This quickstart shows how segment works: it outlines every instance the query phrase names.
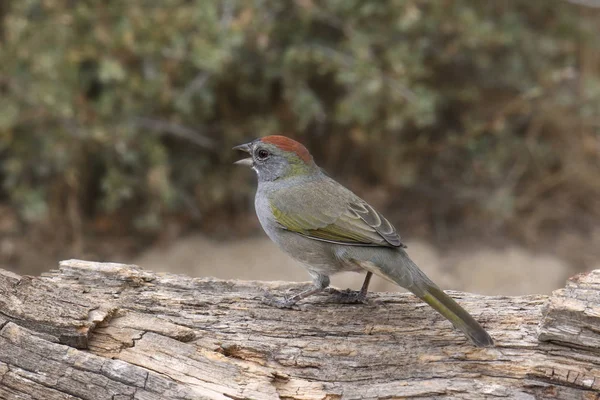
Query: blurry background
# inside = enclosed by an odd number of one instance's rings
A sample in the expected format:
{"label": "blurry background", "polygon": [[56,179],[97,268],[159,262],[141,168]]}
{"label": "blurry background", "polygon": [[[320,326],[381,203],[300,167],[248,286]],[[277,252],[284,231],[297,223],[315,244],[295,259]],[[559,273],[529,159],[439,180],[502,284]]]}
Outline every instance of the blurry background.
{"label": "blurry background", "polygon": [[[320,166],[383,212],[395,224],[420,266],[445,288],[504,294],[548,292],[563,285],[565,277],[600,266],[600,6],[596,0],[517,0],[490,2],[466,0],[293,0],[180,0],[146,1],[1,0],[0,11],[0,267],[30,275],[54,268],[58,260],[72,257],[135,263],[149,269],[227,278],[306,280],[308,275],[272,245],[260,229],[253,210],[254,172],[231,165],[241,157],[230,148],[259,136],[283,132],[306,144]],[[360,286],[361,276],[351,282],[334,280],[334,284]],[[391,289],[378,281],[375,290]]]}

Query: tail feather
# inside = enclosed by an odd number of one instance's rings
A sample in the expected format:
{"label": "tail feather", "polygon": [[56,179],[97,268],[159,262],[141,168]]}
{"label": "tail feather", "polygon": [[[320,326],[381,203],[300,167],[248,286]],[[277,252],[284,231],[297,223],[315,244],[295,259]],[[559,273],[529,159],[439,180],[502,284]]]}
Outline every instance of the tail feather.
{"label": "tail feather", "polygon": [[493,339],[489,335],[474,318],[455,301],[446,294],[429,279],[408,256],[404,250],[400,249],[397,252],[393,262],[382,262],[372,268],[372,272],[394,282],[399,285],[409,290],[428,304],[443,316],[453,323],[454,326],[459,329],[476,345],[482,347],[489,347],[494,345]]}
{"label": "tail feather", "polygon": [[457,328],[461,330],[474,344],[480,347],[490,347],[494,345],[493,339],[490,336],[472,316],[450,297],[437,287],[428,285],[424,294],[418,296],[424,301],[446,318]]}

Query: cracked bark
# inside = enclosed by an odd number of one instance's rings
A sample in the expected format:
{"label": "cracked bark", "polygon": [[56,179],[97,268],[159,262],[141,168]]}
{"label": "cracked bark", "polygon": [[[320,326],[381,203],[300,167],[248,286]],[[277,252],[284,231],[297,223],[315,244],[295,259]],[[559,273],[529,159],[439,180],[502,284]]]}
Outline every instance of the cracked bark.
{"label": "cracked bark", "polygon": [[280,310],[263,305],[260,300],[263,290],[300,290],[303,285],[277,282],[228,281],[151,273],[130,265],[73,261],[62,262],[59,269],[38,277],[23,277],[0,269],[0,399],[144,399],[374,399],[378,398],[519,399],[551,398],[564,399],[600,399],[600,270],[572,278],[564,289],[554,292],[552,296],[490,297],[454,292],[450,293],[493,335],[497,347],[482,349],[473,347],[449,323],[410,294],[371,293],[368,305],[342,305],[328,303],[326,294],[304,302],[301,310]]}

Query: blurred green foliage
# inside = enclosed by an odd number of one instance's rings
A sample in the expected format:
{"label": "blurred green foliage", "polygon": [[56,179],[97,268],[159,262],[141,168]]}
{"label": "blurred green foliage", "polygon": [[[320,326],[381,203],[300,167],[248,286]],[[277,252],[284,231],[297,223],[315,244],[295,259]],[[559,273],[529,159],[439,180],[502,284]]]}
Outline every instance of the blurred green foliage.
{"label": "blurred green foliage", "polygon": [[530,215],[536,228],[546,220],[560,219],[576,212],[599,217],[600,129],[600,18],[589,10],[563,1],[385,0],[206,1],[202,0],[125,1],[5,0],[0,12],[0,150],[3,197],[30,223],[52,217],[89,221],[101,215],[120,215],[119,223],[134,229],[155,230],[167,214],[199,215],[216,210],[235,211],[235,204],[248,198],[253,190],[230,165],[235,156],[230,147],[260,135],[284,131],[304,142],[328,171],[342,180],[384,186],[391,193],[412,192],[444,207],[443,214],[468,209],[500,226]]}

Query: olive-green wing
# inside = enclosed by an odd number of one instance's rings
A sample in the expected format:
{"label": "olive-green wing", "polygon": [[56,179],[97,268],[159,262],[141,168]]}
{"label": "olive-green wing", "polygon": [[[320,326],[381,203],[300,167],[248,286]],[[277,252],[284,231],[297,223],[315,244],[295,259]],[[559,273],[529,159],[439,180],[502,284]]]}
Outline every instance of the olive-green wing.
{"label": "olive-green wing", "polygon": [[298,233],[313,239],[350,245],[399,247],[405,247],[395,229],[383,216],[367,203],[331,179],[327,178],[314,182],[306,182],[301,185],[293,186],[271,193],[269,199],[271,210],[276,221],[282,228]]}

